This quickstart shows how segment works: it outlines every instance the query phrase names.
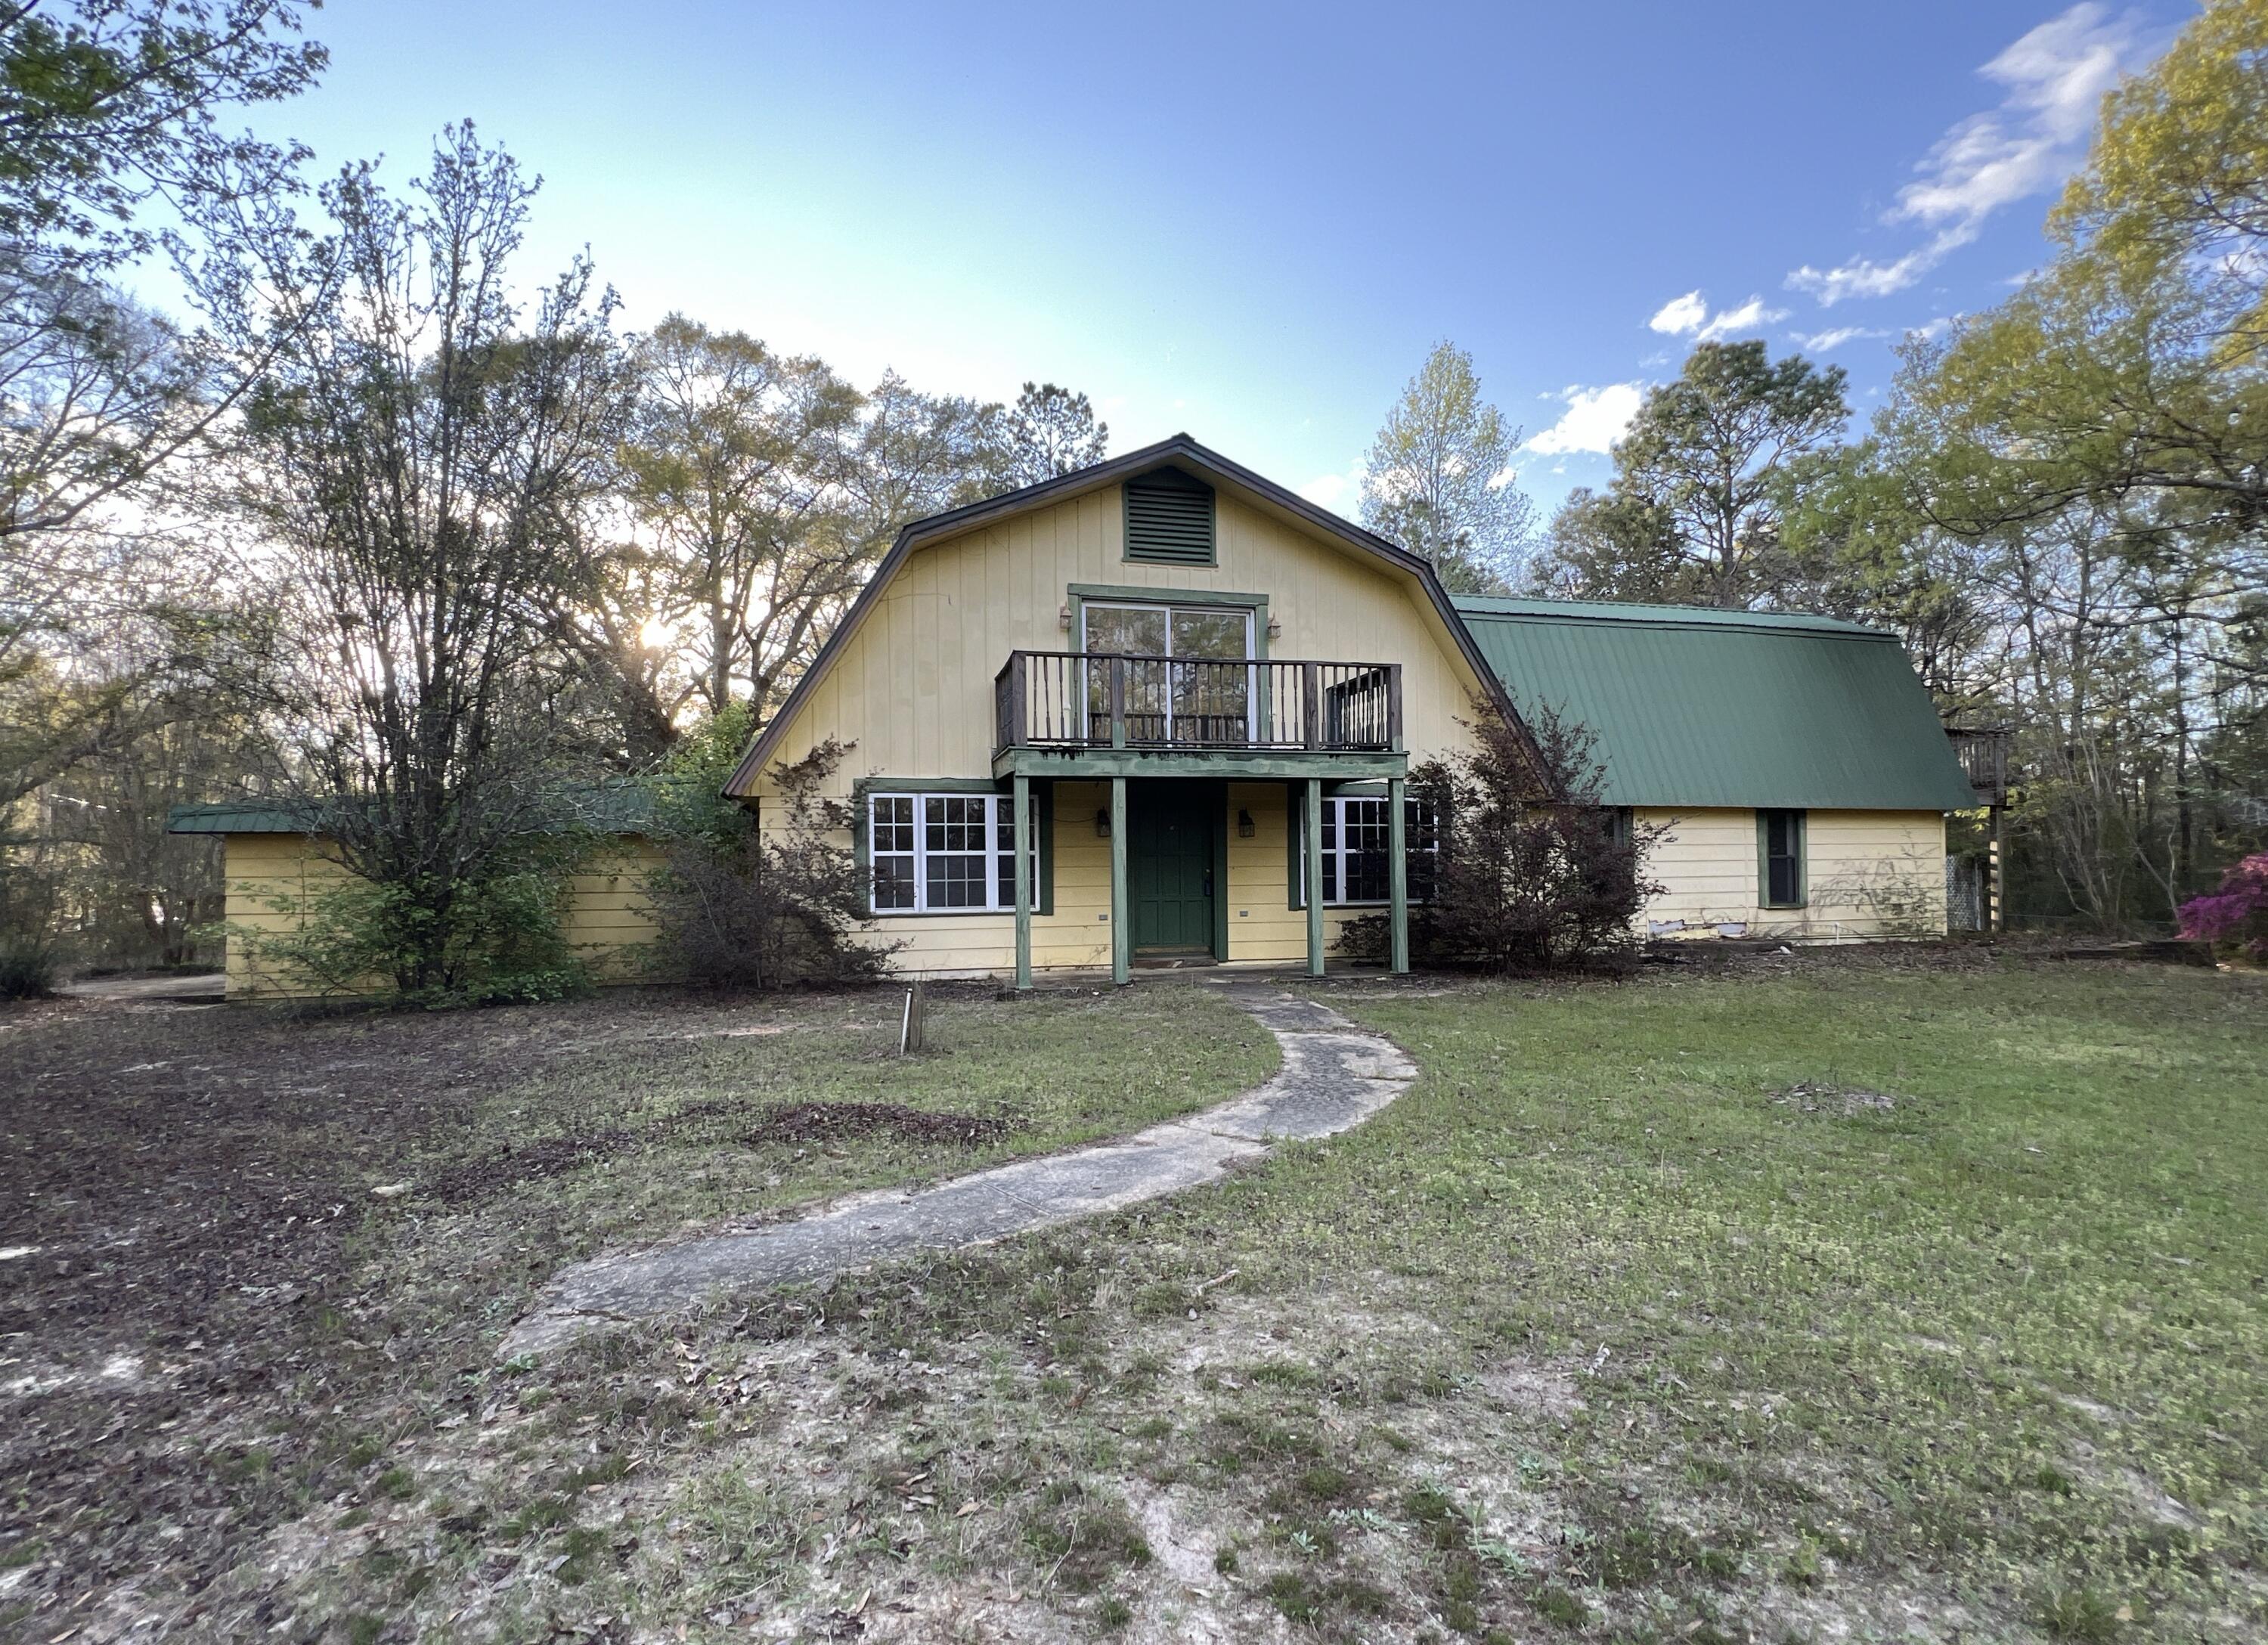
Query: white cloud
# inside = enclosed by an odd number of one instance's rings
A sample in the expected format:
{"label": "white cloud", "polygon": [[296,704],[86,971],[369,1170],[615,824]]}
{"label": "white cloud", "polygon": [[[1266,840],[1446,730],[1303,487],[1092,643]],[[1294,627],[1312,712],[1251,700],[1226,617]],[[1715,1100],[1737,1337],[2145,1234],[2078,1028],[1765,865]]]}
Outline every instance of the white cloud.
{"label": "white cloud", "polygon": [[1356,518],[1366,476],[1365,464],[1359,459],[1344,472],[1322,475],[1299,486],[1298,493],[1309,501],[1349,519]]}
{"label": "white cloud", "polygon": [[1936,231],[1924,245],[1887,263],[1862,257],[1825,270],[1806,264],[1786,277],[1789,287],[1813,293],[1824,306],[1849,299],[1885,296],[1911,285],[1952,251],[1975,239],[1986,218],[2014,203],[2049,191],[2080,163],[2101,99],[2123,76],[2139,69],[2156,48],[2133,12],[2113,17],[2096,0],[2085,0],[2022,35],[1978,71],[2006,90],[1999,106],[1954,124],[1917,166],[1918,178],[1903,188],[1885,222],[1918,224]]}
{"label": "white cloud", "polygon": [[1955,322],[1955,316],[1939,316],[1918,327],[1911,328],[1908,335],[1926,342],[1933,340],[1948,332]]}
{"label": "white cloud", "polygon": [[1786,317],[1786,310],[1766,308],[1761,297],[1752,296],[1749,301],[1736,308],[1720,311],[1702,325],[1695,335],[1697,342],[1710,342],[1755,330]]}
{"label": "white cloud", "polygon": [[[1753,296],[1744,305],[1712,314],[1701,291],[1696,290],[1668,301],[1647,322],[1651,330],[1673,336],[1690,336],[1698,342],[1713,341],[1759,328],[1786,317],[1785,310],[1767,309],[1760,297]],[[1579,390],[1572,385],[1557,397],[1570,400]]]}
{"label": "white cloud", "polygon": [[1888,296],[1911,285],[1949,252],[1975,236],[1973,231],[1950,230],[1933,239],[1929,244],[1886,264],[1861,257],[1831,269],[1820,269],[1807,264],[1790,272],[1786,282],[1789,288],[1814,294],[1823,306],[1831,306],[1845,299]]}
{"label": "white cloud", "polygon": [[1797,335],[1797,341],[1814,352],[1825,353],[1849,342],[1864,339],[1879,339],[1889,336],[1888,332],[1882,329],[1857,327],[1841,327],[1830,328],[1809,336]]}
{"label": "white cloud", "polygon": [[1670,335],[1682,335],[1697,330],[1704,324],[1707,315],[1707,306],[1698,289],[1668,301],[1647,322],[1652,330]]}
{"label": "white cloud", "polygon": [[1588,388],[1571,387],[1563,396],[1568,407],[1556,424],[1527,440],[1526,448],[1545,455],[1580,453],[1606,454],[1621,439],[1643,402],[1643,384],[1633,381]]}

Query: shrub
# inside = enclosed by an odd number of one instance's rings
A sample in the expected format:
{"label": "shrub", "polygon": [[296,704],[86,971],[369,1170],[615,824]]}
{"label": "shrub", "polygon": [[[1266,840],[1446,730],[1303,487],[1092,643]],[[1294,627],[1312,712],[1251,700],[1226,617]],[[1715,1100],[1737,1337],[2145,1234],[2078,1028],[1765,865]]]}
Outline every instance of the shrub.
{"label": "shrub", "polygon": [[17,1000],[42,998],[53,992],[59,974],[59,961],[55,948],[41,933],[0,933],[0,999]]}
{"label": "shrub", "polygon": [[[1621,970],[1634,961],[1639,948],[1638,918],[1647,899],[1664,889],[1646,878],[1645,863],[1664,830],[1647,825],[1617,826],[1616,815],[1599,803],[1605,775],[1589,731],[1545,706],[1528,715],[1528,735],[1487,708],[1471,723],[1473,748],[1453,756],[1427,762],[1411,771],[1410,788],[1434,801],[1440,849],[1427,898],[1410,910],[1412,958],[1423,963],[1509,972],[1567,968]],[[1385,918],[1350,921],[1343,942],[1351,950],[1374,958],[1384,955],[1389,934]]]}
{"label": "shrub", "polygon": [[2237,950],[2256,960],[2268,961],[2268,852],[2247,856],[2225,872],[2217,890],[2184,902],[2178,910],[2179,932],[2185,940],[2205,941]]}
{"label": "shrub", "polygon": [[590,977],[562,930],[570,876],[589,843],[576,836],[533,836],[518,849],[492,861],[482,876],[457,879],[446,890],[421,882],[380,883],[354,876],[303,900],[276,898],[278,911],[300,916],[298,930],[283,933],[232,931],[261,959],[295,970],[327,992],[363,993],[390,983],[397,1002],[427,1008],[560,999],[587,991]]}
{"label": "shrub", "polygon": [[748,808],[719,796],[752,729],[745,709],[735,705],[686,735],[672,756],[659,806],[668,863],[648,880],[649,898],[659,926],[658,960],[682,979],[701,986],[769,988],[794,984],[871,980],[881,973],[895,947],[858,940],[870,926],[864,880],[849,841],[851,808],[821,792],[849,750],[831,738],[775,776],[782,826],[761,830]]}

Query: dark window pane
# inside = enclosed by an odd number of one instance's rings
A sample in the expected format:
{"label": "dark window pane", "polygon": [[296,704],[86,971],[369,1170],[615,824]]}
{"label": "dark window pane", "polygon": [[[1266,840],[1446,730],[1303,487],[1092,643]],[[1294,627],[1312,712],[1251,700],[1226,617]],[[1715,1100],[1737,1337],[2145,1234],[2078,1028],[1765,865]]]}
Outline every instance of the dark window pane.
{"label": "dark window pane", "polygon": [[873,863],[873,905],[875,909],[910,909],[916,906],[914,867],[911,856],[876,858]]}
{"label": "dark window pane", "polygon": [[981,908],[987,905],[988,854],[946,853],[932,852],[927,858],[927,905],[932,909]]}

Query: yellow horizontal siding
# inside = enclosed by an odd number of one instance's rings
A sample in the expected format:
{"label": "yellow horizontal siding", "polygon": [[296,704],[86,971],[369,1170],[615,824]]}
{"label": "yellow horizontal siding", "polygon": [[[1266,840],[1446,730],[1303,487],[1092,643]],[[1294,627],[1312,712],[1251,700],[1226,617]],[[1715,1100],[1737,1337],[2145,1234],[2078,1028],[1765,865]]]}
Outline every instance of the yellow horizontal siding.
{"label": "yellow horizontal siding", "polygon": [[[299,928],[304,916],[290,905],[305,904],[343,881],[347,871],[329,856],[328,841],[291,835],[239,834],[224,837],[226,919],[244,934],[232,933],[225,943],[225,989],[230,998],[296,998],[318,992],[311,980],[258,952],[260,937],[287,935]],[[603,982],[644,980],[645,950],[657,932],[644,889],[646,876],[665,860],[661,850],[648,840],[627,837],[608,846],[566,882],[568,899],[561,932],[568,943]],[[372,992],[382,985],[373,977]]]}
{"label": "yellow horizontal siding", "polygon": [[1936,812],[1809,811],[1806,819],[1806,907],[1792,910],[1763,908],[1759,897],[1756,813],[1752,810],[1705,809],[1682,812],[1640,809],[1638,820],[1668,829],[1648,864],[1649,875],[1668,889],[1645,910],[1649,922],[1683,921],[1693,927],[1744,924],[1751,934],[1822,941],[1941,935],[1945,929],[1943,817]]}

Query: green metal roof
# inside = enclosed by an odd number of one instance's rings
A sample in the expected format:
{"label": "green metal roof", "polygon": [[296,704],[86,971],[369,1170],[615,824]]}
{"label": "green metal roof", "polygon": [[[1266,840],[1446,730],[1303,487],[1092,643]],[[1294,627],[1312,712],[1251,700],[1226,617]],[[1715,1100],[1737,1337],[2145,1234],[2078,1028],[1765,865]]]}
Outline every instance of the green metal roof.
{"label": "green metal roof", "polygon": [[1930,699],[1894,635],[1837,619],[1803,615],[1598,602],[1458,598],[1454,603],[1508,693],[1524,712],[1546,705],[1592,731],[1607,775],[1602,801],[1614,805],[1950,810],[1977,804]]}
{"label": "green metal roof", "polygon": [[[176,834],[322,834],[321,801],[281,799],[266,802],[246,800],[174,807],[168,815],[168,831]],[[598,833],[647,833],[655,827],[655,797],[652,782],[631,779],[573,786],[562,791],[559,798],[563,814],[556,826],[584,828]]]}

